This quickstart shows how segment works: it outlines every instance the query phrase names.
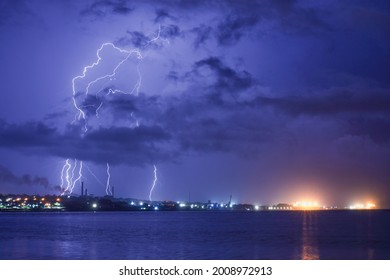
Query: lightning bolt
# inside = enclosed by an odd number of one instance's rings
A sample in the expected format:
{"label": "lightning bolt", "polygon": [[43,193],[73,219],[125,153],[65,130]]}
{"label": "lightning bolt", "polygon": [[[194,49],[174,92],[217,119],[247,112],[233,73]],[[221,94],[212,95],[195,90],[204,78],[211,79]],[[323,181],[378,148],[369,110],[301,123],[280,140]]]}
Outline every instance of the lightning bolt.
{"label": "lightning bolt", "polygon": [[106,190],[106,194],[108,195],[112,195],[112,193],[110,187],[110,176],[111,178],[110,172],[110,168],[108,162],[107,165],[107,175]]}
{"label": "lightning bolt", "polygon": [[[138,96],[142,81],[142,75],[140,69],[140,63],[143,59],[143,55],[139,49],[126,50],[119,47],[110,42],[105,42],[97,49],[96,54],[97,59],[91,64],[84,67],[81,75],[73,77],[72,82],[72,98],[74,106],[77,112],[74,121],[83,119],[84,123],[84,132],[88,131],[87,122],[87,117],[85,109],[86,105],[82,106],[78,106],[76,99],[79,94],[83,93],[88,96],[91,87],[100,81],[107,80],[107,82],[114,80],[118,70],[122,65],[130,59],[132,55],[135,55],[139,61],[138,62],[136,68],[138,76],[138,79],[132,90],[128,93],[119,89],[108,89],[107,95],[119,93],[126,94],[135,94]],[[124,55],[124,57],[113,69],[111,73],[98,77],[87,84],[82,91],[78,91],[76,84],[79,84],[79,81],[85,79],[88,72],[100,64],[102,60],[101,52],[108,47],[112,48],[119,53]],[[147,47],[156,41],[161,40],[169,44],[169,40],[161,37],[161,26],[160,24],[157,33],[153,38],[146,42],[143,48]],[[98,112],[103,104],[102,102],[95,111],[96,118],[99,116]],[[96,92],[96,95],[101,92],[103,88]]]}
{"label": "lightning bolt", "polygon": [[152,194],[156,184],[157,180],[157,169],[155,165],[153,165],[154,167],[154,178],[153,183],[150,190],[149,195],[149,200],[152,201]]}
{"label": "lightning bolt", "polygon": [[61,196],[64,195],[68,188],[64,188],[64,182],[68,178],[69,174],[69,169],[70,171],[71,165],[69,163],[69,159],[66,159],[65,164],[63,166],[61,173],[61,183],[60,187],[62,191],[64,189],[63,194],[62,192]]}
{"label": "lightning bolt", "polygon": [[[80,161],[79,166],[78,177],[74,180],[75,175],[75,171],[77,167],[77,163],[78,163],[77,159],[74,159],[74,164],[72,169],[72,164],[70,161],[70,159],[66,159],[66,160],[61,172],[61,190],[63,190],[61,196],[65,195],[66,193],[71,194],[76,185],[77,182],[83,177],[82,173],[83,167],[83,161]],[[66,181],[66,186],[64,186],[64,185]]]}
{"label": "lightning bolt", "polygon": [[[98,61],[96,65],[101,61],[100,52],[105,46],[110,46],[121,53],[125,53],[126,55],[124,59],[120,61],[117,65],[113,70],[111,74],[109,74],[99,77],[87,84],[85,92],[86,96],[89,92],[90,87],[99,81],[109,78],[111,80],[116,74],[119,67],[129,59],[132,54],[136,54],[136,55],[138,59],[142,59],[143,58],[141,52],[137,49],[132,50],[128,51],[120,48],[116,46],[112,43],[104,43],[99,49],[97,53],[98,59]],[[116,93],[116,90],[112,90],[112,93]],[[118,90],[117,92],[125,93],[125,92]]]}
{"label": "lightning bolt", "polygon": [[170,44],[169,40],[164,38],[161,38],[161,26],[160,24],[157,32],[157,35],[146,43],[144,46],[145,47],[149,46],[152,43],[158,40],[161,40],[167,43],[168,44]]}
{"label": "lightning bolt", "polygon": [[101,107],[102,107],[103,103],[102,101],[101,103],[98,107],[95,112],[96,117],[99,118],[99,113],[98,112]]}
{"label": "lightning bolt", "polygon": [[[77,76],[72,79],[72,98],[74,106],[78,113],[76,116],[74,121],[84,119],[84,132],[87,132],[88,129],[87,124],[86,113],[81,106],[77,104],[76,98],[79,92],[76,88],[76,82],[86,77],[88,71],[99,65],[102,60],[101,53],[102,50],[107,47],[110,47],[122,54],[125,54],[125,56],[114,68],[111,73],[99,77],[89,82],[86,86],[84,90],[84,94],[88,95],[91,87],[98,82],[107,79],[112,80],[115,75],[122,64],[129,60],[129,59],[134,53],[139,60],[143,58],[141,53],[139,49],[128,50],[122,49],[116,46],[112,43],[103,43],[100,47],[96,52],[97,60],[90,65],[84,67],[81,75]],[[139,62],[137,65],[138,80],[133,89],[129,94],[135,93],[138,95],[142,77],[139,68]],[[108,94],[123,93],[127,94],[124,91],[118,90],[109,89]],[[96,115],[98,115],[97,111],[101,108],[102,103],[96,111]]]}
{"label": "lightning bolt", "polygon": [[[96,51],[96,60],[90,64],[83,67],[82,73],[72,78],[72,99],[76,114],[72,123],[78,121],[82,121],[84,126],[84,133],[88,132],[87,117],[87,112],[84,108],[92,107],[96,108],[95,113],[96,119],[100,116],[99,111],[103,105],[103,101],[98,105],[78,104],[77,99],[81,94],[87,96],[95,85],[99,82],[103,82],[103,86],[97,91],[95,91],[95,96],[102,92],[107,84],[116,79],[116,75],[121,66],[134,56],[138,60],[136,64],[136,70],[138,78],[130,92],[127,92],[120,89],[111,88],[107,89],[106,95],[115,94],[134,94],[138,96],[142,83],[142,74],[140,70],[140,64],[144,57],[139,48],[129,50],[121,48],[110,42],[104,42]],[[62,196],[66,193],[72,193],[77,183],[83,176],[83,165],[92,174],[99,183],[103,184],[97,177],[83,161],[74,159],[74,164],[72,169],[72,163],[67,158],[61,172],[61,184]],[[120,61],[112,69],[109,73],[102,75],[87,83],[85,81],[89,72],[102,63],[103,58],[101,54],[105,48],[109,48],[121,55]],[[153,36],[141,49],[144,49],[158,40],[161,40],[169,44],[167,39],[161,37],[161,25]],[[112,195],[110,183],[110,167],[107,162],[107,170],[106,195]],[[154,164],[154,181],[149,195],[150,201],[152,193],[157,181],[157,169]],[[135,119],[137,128],[140,122],[131,113],[131,116]],[[75,179],[75,173],[78,165],[78,177]]]}
{"label": "lightning bolt", "polygon": [[[83,177],[82,174],[83,165],[83,161],[80,161],[79,168],[79,173],[78,171],[79,176],[74,180],[72,186],[70,190],[70,193],[72,193],[74,188],[75,188],[76,183]],[[75,170],[76,165],[76,163],[74,168]],[[75,162],[77,163],[76,159]]]}
{"label": "lightning bolt", "polygon": [[[73,184],[73,179],[75,174],[75,170],[77,166],[77,159],[74,159],[74,165],[72,169],[71,175],[69,179],[68,189],[69,187],[72,188],[71,187]],[[70,194],[71,192],[72,189],[70,189]]]}

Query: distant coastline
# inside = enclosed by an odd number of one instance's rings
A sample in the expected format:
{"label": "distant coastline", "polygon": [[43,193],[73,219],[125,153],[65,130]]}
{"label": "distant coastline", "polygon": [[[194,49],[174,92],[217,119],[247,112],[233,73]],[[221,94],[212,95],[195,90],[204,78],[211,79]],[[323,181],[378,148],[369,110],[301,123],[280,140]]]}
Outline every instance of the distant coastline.
{"label": "distant coastline", "polygon": [[374,208],[351,209],[347,207],[334,207],[306,206],[283,203],[279,203],[275,205],[258,205],[243,203],[235,204],[230,201],[227,203],[221,203],[209,201],[208,202],[172,201],[152,201],[130,198],[115,198],[112,196],[105,196],[101,197],[90,195],[73,196],[43,195],[45,196],[38,195],[2,194],[0,197],[0,212],[60,212],[64,211],[69,212],[79,211],[83,212],[94,211],[236,211],[245,212],[268,211],[326,211],[349,210],[386,210]]}

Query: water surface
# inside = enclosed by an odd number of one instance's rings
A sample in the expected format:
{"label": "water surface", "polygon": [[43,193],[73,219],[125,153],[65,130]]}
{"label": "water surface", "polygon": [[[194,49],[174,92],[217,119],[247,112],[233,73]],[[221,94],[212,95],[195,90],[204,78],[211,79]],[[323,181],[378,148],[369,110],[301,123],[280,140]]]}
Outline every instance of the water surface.
{"label": "water surface", "polygon": [[0,213],[0,259],[390,259],[390,211],[379,211],[270,212],[139,212],[55,213]]}

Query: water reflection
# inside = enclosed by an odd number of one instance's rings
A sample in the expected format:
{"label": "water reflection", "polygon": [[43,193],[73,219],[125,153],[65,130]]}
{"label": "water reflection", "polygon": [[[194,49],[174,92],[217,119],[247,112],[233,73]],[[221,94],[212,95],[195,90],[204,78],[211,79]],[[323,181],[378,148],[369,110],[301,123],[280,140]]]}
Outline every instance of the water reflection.
{"label": "water reflection", "polygon": [[366,243],[368,243],[367,254],[367,259],[370,260],[374,259],[375,251],[373,248],[373,239],[374,241],[373,232],[372,234],[373,229],[371,213],[367,212],[368,216],[367,223],[365,227],[366,231],[366,235],[365,238],[361,243],[365,243],[363,242],[366,240],[370,241]]}
{"label": "water reflection", "polygon": [[303,212],[302,235],[302,240],[301,259],[306,260],[316,260],[320,259],[318,247],[318,242],[317,238],[318,234],[318,229],[317,216],[315,212],[307,211]]}
{"label": "water reflection", "polygon": [[120,260],[133,259],[256,259],[322,259],[333,260],[350,259],[354,260],[363,259],[390,259],[390,211],[293,211],[289,212],[275,211],[253,213],[227,212],[102,212],[95,214],[67,213],[0,213],[0,259],[116,259]]}

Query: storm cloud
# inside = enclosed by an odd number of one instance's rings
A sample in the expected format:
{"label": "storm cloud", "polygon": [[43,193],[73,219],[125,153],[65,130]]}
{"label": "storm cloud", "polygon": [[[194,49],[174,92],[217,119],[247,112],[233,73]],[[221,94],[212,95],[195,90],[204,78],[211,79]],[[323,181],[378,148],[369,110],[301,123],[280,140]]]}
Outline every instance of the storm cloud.
{"label": "storm cloud", "polygon": [[[135,168],[131,178],[121,177],[115,184],[145,186],[152,164],[167,170],[167,197],[178,197],[188,189],[199,190],[201,200],[215,187],[216,196],[235,191],[244,199],[251,200],[255,193],[269,201],[279,193],[293,192],[292,182],[314,181],[325,183],[325,188],[342,200],[355,190],[366,190],[368,185],[378,198],[389,194],[390,123],[389,32],[390,7],[386,1],[366,2],[351,2],[251,1],[157,1],[98,0],[85,2],[73,1],[61,2],[43,1],[39,5],[24,1],[7,1],[1,4],[0,27],[4,38],[0,53],[3,93],[0,105],[0,149],[6,155],[21,155],[31,167],[36,156],[51,160],[78,159],[100,167],[109,162],[118,173],[125,174]],[[98,59],[96,51],[105,41],[127,50],[137,50],[143,54],[122,64],[112,76],[113,65],[124,58],[112,48],[103,49]],[[86,115],[85,121],[73,104],[72,78],[85,72],[86,78],[77,79],[77,104]],[[101,80],[85,92],[88,82],[98,77],[107,75],[108,79]],[[49,174],[54,178],[61,169],[54,164]],[[17,165],[16,159],[3,157],[3,166],[8,161]],[[99,62],[99,67],[85,71],[85,67]],[[226,174],[237,176],[236,181],[224,179]],[[2,172],[16,182],[21,178]],[[142,195],[142,188],[137,188],[134,195]],[[29,176],[25,182],[34,182],[35,177]],[[126,196],[130,190],[118,188]],[[35,169],[27,174],[42,174]],[[35,19],[39,24],[30,24]]]}

